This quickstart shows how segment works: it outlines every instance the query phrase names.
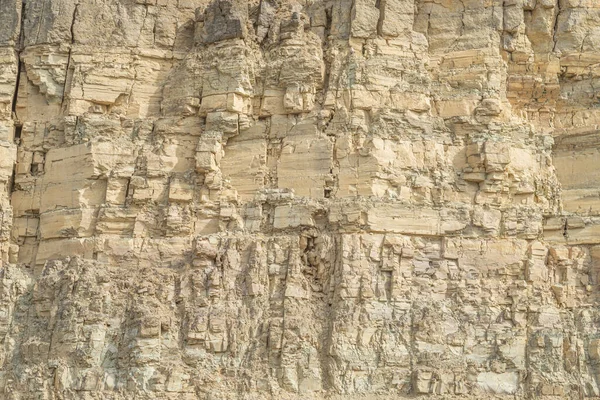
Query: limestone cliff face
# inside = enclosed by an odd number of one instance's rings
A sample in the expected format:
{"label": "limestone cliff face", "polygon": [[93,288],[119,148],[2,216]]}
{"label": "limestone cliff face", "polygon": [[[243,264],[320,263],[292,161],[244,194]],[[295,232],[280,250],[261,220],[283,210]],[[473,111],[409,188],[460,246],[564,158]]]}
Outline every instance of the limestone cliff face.
{"label": "limestone cliff face", "polygon": [[0,0],[0,399],[387,399],[431,395],[447,398],[589,398],[600,396],[600,5],[593,0]]}

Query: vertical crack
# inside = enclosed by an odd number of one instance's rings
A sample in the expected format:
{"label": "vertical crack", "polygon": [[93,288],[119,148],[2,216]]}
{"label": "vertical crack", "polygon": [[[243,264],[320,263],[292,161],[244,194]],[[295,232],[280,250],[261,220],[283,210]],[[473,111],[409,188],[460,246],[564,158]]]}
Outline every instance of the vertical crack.
{"label": "vertical crack", "polygon": [[[26,4],[25,0],[21,0],[21,4],[19,18],[19,35],[14,49],[14,53],[17,62],[17,66],[14,89],[12,97],[11,110],[11,118],[14,126],[13,141],[17,146],[14,151],[16,152],[12,165],[12,171],[10,179],[6,188],[6,193],[9,206],[12,210],[12,193],[17,189],[16,176],[16,171],[18,154],[17,149],[21,142],[21,138],[23,123],[17,116],[17,106],[19,90],[21,83],[21,73],[25,71],[21,59],[21,54],[25,48],[25,42],[24,27],[26,11]],[[10,229],[14,225],[15,217],[13,213],[12,220],[2,224]],[[12,244],[17,244],[10,234]],[[12,326],[12,317],[11,324]]]}
{"label": "vertical crack", "polygon": [[25,46],[24,41],[24,32],[25,10],[25,1],[21,1],[20,20],[19,35],[18,42],[18,46],[15,50],[17,61],[17,70],[15,86],[11,105],[12,117],[15,122],[15,125],[20,127],[22,124],[18,120],[16,113],[17,104],[20,81],[21,71],[23,67],[20,55],[23,50]]}
{"label": "vertical crack", "polygon": [[18,97],[18,93],[20,84],[20,78],[22,66],[22,63],[20,57],[20,51],[16,51],[17,61],[17,72],[16,77],[15,88],[13,94],[11,109],[12,113],[12,117],[17,123],[18,119],[16,115],[16,110]]}
{"label": "vertical crack", "polygon": [[[70,25],[71,44],[69,50],[66,69],[65,72],[65,76],[64,80],[62,97],[61,102],[61,109],[63,113],[67,110],[64,109],[65,105],[65,99],[67,92],[68,87],[70,87],[69,78],[69,73],[70,69],[72,52],[73,46],[75,42],[74,33],[74,28],[76,17],[78,10],[79,3],[76,3],[73,11],[72,18],[71,27]],[[72,75],[71,78],[72,81]]]}
{"label": "vertical crack", "polygon": [[[10,200],[11,195],[15,190],[16,170],[16,162],[13,166],[13,168],[10,180],[9,181],[7,194],[9,195],[9,202]],[[4,225],[4,221],[2,221],[3,226]],[[0,215],[4,215],[2,214],[0,214]]]}
{"label": "vertical crack", "polygon": [[329,81],[331,77],[332,59],[328,53],[330,53],[330,49],[334,46],[333,40],[330,40],[331,30],[332,26],[333,10],[332,8],[328,8],[325,10],[326,14],[326,24],[324,34],[325,41],[322,45],[324,58],[323,58],[325,69],[323,80],[323,87],[322,91],[323,95],[322,101],[324,104],[327,93],[329,89]]}
{"label": "vertical crack", "polygon": [[[45,10],[47,1],[45,0],[44,0],[42,4],[41,12],[40,12],[38,20],[38,24],[36,36],[35,41],[36,42],[32,44],[37,44],[41,41],[39,41],[39,37],[42,25],[42,17],[46,15]],[[25,3],[25,0],[23,0],[23,3]],[[33,13],[32,13],[32,14],[36,15]]]}
{"label": "vertical crack", "polygon": [[[156,15],[157,14],[153,15],[153,28],[152,32],[153,36],[153,46],[156,46],[156,42],[157,24],[157,19],[155,15]],[[146,5],[146,17],[148,13],[148,5]]]}
{"label": "vertical crack", "polygon": [[376,2],[375,7],[379,9],[380,13],[377,24],[377,35],[381,37],[383,36],[383,23],[385,19],[385,12],[386,4],[387,0],[376,0]]}
{"label": "vertical crack", "polygon": [[552,50],[554,52],[556,52],[558,38],[557,37],[558,26],[560,13],[561,13],[560,4],[560,0],[556,0],[555,10],[556,12],[555,19],[553,27],[553,42],[554,42]]}
{"label": "vertical crack", "polygon": [[71,44],[72,46],[75,42],[74,33],[74,26],[78,9],[79,3],[76,3],[74,9],[72,16],[72,20],[70,28],[71,42]]}

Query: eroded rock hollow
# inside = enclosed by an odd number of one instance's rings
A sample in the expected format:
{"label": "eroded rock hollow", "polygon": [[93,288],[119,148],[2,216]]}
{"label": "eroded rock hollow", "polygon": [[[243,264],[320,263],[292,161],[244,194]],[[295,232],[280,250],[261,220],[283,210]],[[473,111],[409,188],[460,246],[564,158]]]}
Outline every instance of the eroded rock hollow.
{"label": "eroded rock hollow", "polygon": [[446,398],[591,398],[600,396],[600,2],[591,0],[0,0],[0,398],[9,400],[150,399],[397,399],[419,395]]}

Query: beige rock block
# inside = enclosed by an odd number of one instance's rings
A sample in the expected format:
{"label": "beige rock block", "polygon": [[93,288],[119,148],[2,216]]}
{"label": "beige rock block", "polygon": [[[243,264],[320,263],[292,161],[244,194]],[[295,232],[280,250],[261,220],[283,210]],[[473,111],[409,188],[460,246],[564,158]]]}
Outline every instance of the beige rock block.
{"label": "beige rock block", "polygon": [[222,133],[217,131],[210,131],[201,137],[197,145],[195,158],[196,162],[196,171],[205,173],[218,171],[223,152]]}
{"label": "beige rock block", "polygon": [[[248,398],[383,399],[415,395],[467,398],[599,396],[596,378],[597,284],[600,279],[596,171],[600,117],[595,81],[600,77],[596,21],[599,9],[592,0],[536,1],[426,0],[252,1],[224,0],[144,0],[24,2],[0,1],[0,73],[0,340],[24,359],[5,357],[0,378],[0,398],[55,392],[75,398],[101,398],[108,390],[120,399],[145,397],[192,400],[197,397]],[[14,105],[18,46],[23,71]]]}
{"label": "beige rock block", "polygon": [[302,378],[299,383],[298,388],[299,392],[302,393],[320,392],[323,389],[321,375],[321,370],[314,368],[309,371],[303,371]]}
{"label": "beige rock block", "polygon": [[517,369],[526,369],[526,361],[527,341],[526,337],[522,336],[519,336],[511,338],[498,348],[503,357],[512,361]]}
{"label": "beige rock block", "polygon": [[487,140],[484,145],[485,163],[486,170],[488,173],[493,172],[499,172],[504,171],[506,165],[508,165],[511,161],[511,157],[509,144],[505,142],[500,142]]}
{"label": "beige rock block", "polygon": [[456,238],[444,237],[442,244],[442,256],[447,259],[459,259],[459,250],[461,247],[461,240]]}
{"label": "beige rock block", "polygon": [[237,135],[239,132],[239,117],[237,113],[231,112],[211,112],[206,115],[206,131],[211,131],[218,132],[222,134],[224,138],[226,138]]}
{"label": "beige rock block", "polygon": [[509,151],[510,165],[510,169],[513,171],[522,173],[528,171],[535,171],[537,167],[538,162],[535,157],[529,149],[525,149],[519,148],[511,147],[507,150]]}
{"label": "beige rock block", "polygon": [[64,78],[69,60],[69,54],[58,46],[51,46],[44,45],[26,48],[20,57],[25,67],[28,81],[38,89],[40,94],[44,95],[49,101],[54,101],[62,99],[65,88],[65,82]]}
{"label": "beige rock block", "polygon": [[437,111],[437,115],[443,118],[446,118],[462,116],[468,116],[472,115],[479,102],[478,100],[474,99],[458,99],[454,100],[440,100],[435,102],[435,107]]}
{"label": "beige rock block", "polygon": [[353,109],[354,108],[361,110],[369,110],[376,109],[380,107],[384,104],[384,94],[376,90],[370,90],[362,85],[355,84],[348,90],[347,95],[351,96]]}
{"label": "beige rock block", "polygon": [[367,38],[376,36],[377,32],[378,23],[381,11],[376,7],[374,3],[366,0],[360,0],[353,2],[351,13],[351,35],[356,38]]}
{"label": "beige rock block", "polygon": [[18,61],[17,54],[13,48],[9,47],[0,47],[0,121],[5,120],[9,120],[11,116],[11,112],[14,90],[16,85],[16,81],[18,69]]}
{"label": "beige rock block", "polygon": [[529,255],[526,267],[526,277],[528,281],[537,282],[546,282],[549,277],[549,272],[548,267],[546,264],[546,257],[548,253],[548,249],[541,242],[533,242],[529,249]]}
{"label": "beige rock block", "polygon": [[[231,186],[236,190],[241,199],[245,200],[249,200],[253,198],[257,192],[265,186],[265,172],[267,157],[267,144],[265,138],[261,137],[253,139],[252,136],[248,136],[243,132],[240,136],[229,140],[225,148],[224,155],[221,161],[221,169],[224,179],[230,182]],[[259,128],[257,132],[264,133],[264,128]]]}
{"label": "beige rock block", "polygon": [[93,259],[94,248],[93,239],[77,238],[73,238],[71,239],[53,239],[40,242],[35,261],[37,265],[41,265],[48,260],[60,259],[74,255],[78,255],[86,259]]}
{"label": "beige rock block", "polygon": [[308,207],[300,205],[282,205],[275,208],[273,227],[276,229],[285,229],[303,227],[301,226],[308,227],[314,226],[314,222],[311,211]]}
{"label": "beige rock block", "polygon": [[595,339],[590,341],[589,348],[589,352],[590,358],[591,358],[596,361],[600,361],[600,339]]}
{"label": "beige rock block", "polygon": [[564,206],[564,210],[571,213],[575,213],[596,215],[600,215],[600,201],[597,200],[600,198],[600,190],[593,186],[589,188],[573,189],[564,188],[562,192],[562,198]]}
{"label": "beige rock block", "polygon": [[[98,254],[98,261],[103,262],[111,262],[116,259],[123,258],[131,258],[135,251],[135,246],[134,239],[128,238],[110,237],[112,238],[107,238],[97,245],[96,251]],[[102,222],[99,220],[97,224],[97,232],[102,233],[114,234],[121,233],[126,233],[130,231],[129,227],[123,227],[123,230],[119,230],[101,229]]]}
{"label": "beige rock block", "polygon": [[300,90],[300,88],[296,85],[287,88],[283,99],[284,107],[288,113],[301,113],[304,109],[303,99]]}
{"label": "beige rock block", "polygon": [[211,112],[216,112],[228,110],[228,94],[215,94],[213,95],[203,96],[201,100],[199,111],[199,115],[204,116]]}
{"label": "beige rock block", "polygon": [[45,174],[44,179],[46,183],[60,182],[64,180],[64,171],[73,171],[72,180],[82,179],[105,177],[112,172],[130,174],[134,171],[131,165],[124,167],[129,163],[133,162],[133,153],[127,149],[112,143],[86,143],[69,147],[56,148],[48,151],[45,156],[44,165]]}
{"label": "beige rock block", "polygon": [[[198,138],[194,136],[183,137],[181,136],[175,136],[167,139],[161,146],[162,151],[158,153],[146,153],[146,164],[149,176],[161,176],[167,173],[184,174],[190,170],[194,169],[195,159],[194,159],[196,147],[198,143]],[[122,174],[129,177],[133,171]]]}
{"label": "beige rock block", "polygon": [[390,104],[391,108],[401,110],[410,110],[418,112],[425,112],[431,110],[431,102],[429,97],[424,94],[418,93],[413,93],[404,91],[396,90],[390,90]]}
{"label": "beige rock block", "polygon": [[14,121],[10,120],[8,121],[4,121],[0,120],[0,142],[6,142],[10,143],[14,142],[16,130],[18,129],[14,126]]}
{"label": "beige rock block", "polygon": [[107,180],[76,180],[63,182],[54,183],[50,183],[43,186],[39,208],[40,212],[42,213],[60,208],[68,208],[91,207],[100,205],[105,202],[107,184]]}
{"label": "beige rock block", "polygon": [[216,157],[215,153],[209,152],[196,152],[196,170],[199,172],[213,172],[218,170],[218,164],[216,160]]}
{"label": "beige rock block", "polygon": [[14,241],[18,243],[24,243],[24,237],[36,237],[38,232],[39,222],[39,217],[30,217],[24,216],[24,217],[13,218],[12,229],[11,235]]}
{"label": "beige rock block", "polygon": [[91,209],[68,209],[66,210],[58,210],[41,213],[39,221],[39,232],[41,240],[74,237],[89,237],[94,236],[97,210]]}
{"label": "beige rock block", "polygon": [[107,182],[106,199],[106,203],[110,205],[125,205],[126,200],[128,193],[129,182],[129,178],[109,178]]}
{"label": "beige rock block", "polygon": [[90,144],[82,144],[64,148],[51,149],[46,155],[45,172],[44,178],[46,182],[51,183],[55,182],[59,183],[64,181],[64,175],[65,171],[73,171],[72,180],[80,180],[94,177],[95,172],[94,165],[93,151]]}
{"label": "beige rock block", "polygon": [[24,215],[27,213],[39,213],[41,205],[41,198],[42,186],[30,186],[23,190],[19,190],[12,193],[11,198],[11,202],[14,214],[16,217]]}
{"label": "beige rock block", "polygon": [[482,227],[485,231],[491,234],[496,234],[499,232],[502,215],[501,210],[487,209],[480,206],[475,206],[473,213],[473,224],[476,226]]}
{"label": "beige rock block", "polygon": [[555,326],[560,323],[561,319],[560,311],[555,307],[550,305],[540,308],[536,314],[534,314],[536,318],[534,320],[536,325],[540,327],[544,327],[549,328]]}
{"label": "beige rock block", "polygon": [[381,32],[383,36],[389,36],[396,37],[407,31],[411,31],[413,29],[414,19],[414,3],[410,0],[387,0],[379,7],[384,7],[383,14],[383,20],[381,24]]}
{"label": "beige rock block", "polygon": [[101,234],[122,235],[132,235],[134,228],[134,224],[136,220],[137,213],[135,209],[122,208],[118,207],[102,207],[98,212],[95,228],[97,233]]}
{"label": "beige rock block", "polygon": [[[78,102],[86,102],[91,105],[112,105],[116,103],[120,97],[129,94],[134,83],[133,71],[123,76],[109,76],[114,71],[101,71],[107,75],[100,75],[92,74],[88,76],[79,78],[82,79],[81,85],[76,85],[71,88],[70,95],[76,106]],[[76,111],[76,108],[70,111]]]}
{"label": "beige rock block", "polygon": [[194,185],[188,182],[183,181],[178,179],[175,179],[170,182],[169,189],[169,202],[187,202],[192,201],[194,194]]}
{"label": "beige rock block", "polygon": [[408,208],[396,205],[380,205],[369,210],[367,214],[367,221],[371,229],[375,232],[390,232],[408,234],[439,235],[441,219],[438,212],[433,210],[412,210]]}
{"label": "beige rock block", "polygon": [[296,136],[291,136],[283,140],[283,146],[277,167],[277,182],[279,188],[293,189],[296,195],[314,198],[323,198],[325,195],[325,182],[331,171],[331,162],[333,146],[329,139],[305,135],[300,135]]}
{"label": "beige rock block", "polygon": [[477,375],[477,384],[482,390],[496,394],[514,394],[519,388],[519,376],[517,372],[494,373],[495,372],[485,372]]}
{"label": "beige rock block", "polygon": [[228,93],[227,98],[227,111],[236,113],[240,114],[245,113],[249,113],[251,110],[251,103],[250,99],[241,95],[237,93]]}
{"label": "beige rock block", "polygon": [[433,373],[429,371],[416,371],[413,380],[413,384],[414,392],[418,394],[427,394],[431,393],[432,389],[431,381],[433,377]]}
{"label": "beige rock block", "polygon": [[401,204],[377,204],[367,211],[367,222],[373,232],[383,232],[424,235],[439,235],[460,230],[466,227],[468,221],[463,221],[449,215],[444,217],[436,210],[424,208],[420,208],[414,209]]}
{"label": "beige rock block", "polygon": [[0,141],[0,183],[4,183],[8,182],[11,177],[13,170],[14,164],[16,160],[17,151],[16,146],[9,143]]}
{"label": "beige rock block", "polygon": [[284,105],[284,101],[285,91],[281,90],[277,90],[269,89],[270,90],[265,90],[265,92],[261,102],[260,109],[260,116],[278,115],[287,114]]}
{"label": "beige rock block", "polygon": [[[600,161],[600,151],[594,146],[590,146],[585,148],[579,148],[581,151],[570,151],[558,149],[553,155],[553,162],[555,166],[557,176],[563,188],[565,210],[573,212],[580,212],[585,213],[590,212],[597,213],[600,206],[595,198],[596,190],[594,189],[600,181],[600,169],[596,167]],[[568,146],[569,141],[567,141],[561,146]]]}
{"label": "beige rock block", "polygon": [[477,183],[485,181],[487,173],[483,172],[467,172],[462,175],[462,176],[465,181],[473,182],[477,182]]}
{"label": "beige rock block", "polygon": [[581,228],[573,229],[569,229],[565,232],[562,230],[544,230],[543,236],[546,241],[553,243],[561,243],[573,245],[591,245],[600,244],[600,224],[596,222],[592,222]]}
{"label": "beige rock block", "polygon": [[491,274],[492,276],[497,274],[518,276],[523,273],[524,263],[527,257],[527,241],[519,239],[504,240],[462,239],[449,240],[444,247],[444,255],[446,247],[451,257],[458,256],[458,262],[462,269],[485,275]]}

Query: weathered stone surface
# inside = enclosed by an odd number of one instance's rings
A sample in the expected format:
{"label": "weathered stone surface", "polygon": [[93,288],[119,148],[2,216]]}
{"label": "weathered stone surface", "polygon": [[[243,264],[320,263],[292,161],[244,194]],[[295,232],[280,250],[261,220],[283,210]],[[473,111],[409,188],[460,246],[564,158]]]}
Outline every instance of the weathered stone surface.
{"label": "weathered stone surface", "polygon": [[9,400],[150,399],[392,399],[428,396],[439,398],[600,398],[600,92],[600,8],[595,0],[250,0],[26,0],[0,0],[0,398]]}

